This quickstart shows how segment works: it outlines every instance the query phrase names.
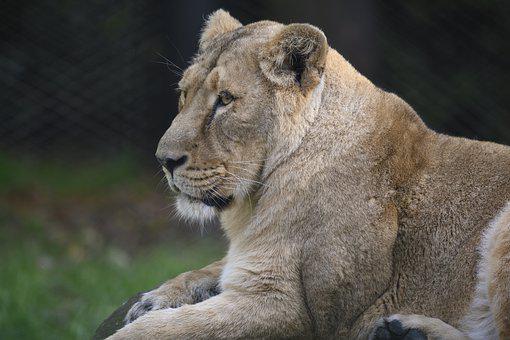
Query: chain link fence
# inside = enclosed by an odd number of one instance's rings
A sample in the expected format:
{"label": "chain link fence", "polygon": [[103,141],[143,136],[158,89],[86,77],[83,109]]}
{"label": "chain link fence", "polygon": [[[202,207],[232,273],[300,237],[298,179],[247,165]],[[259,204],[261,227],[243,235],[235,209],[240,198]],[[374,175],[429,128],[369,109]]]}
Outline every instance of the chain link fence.
{"label": "chain link fence", "polygon": [[510,97],[508,93],[510,48],[509,6],[503,1],[460,0],[453,2],[352,0],[314,3],[287,1],[272,2],[264,1],[239,2],[235,1],[105,1],[3,1],[0,15],[0,87],[0,151],[78,155],[125,150],[152,154],[157,140],[175,114],[176,98],[171,88],[179,76],[164,68],[164,56],[183,68],[195,49],[200,26],[205,16],[218,7],[224,7],[245,23],[267,18],[285,22],[309,22],[323,28],[332,46],[336,48],[360,70],[378,85],[400,95],[414,107],[429,125],[442,132],[510,144]]}
{"label": "chain link fence", "polygon": [[148,76],[147,63],[156,56],[151,55],[158,44],[158,24],[151,21],[151,11],[144,2],[95,2],[92,7],[89,2],[67,1],[46,1],[27,3],[11,1],[3,5],[1,27],[2,34],[0,68],[0,80],[3,90],[0,96],[2,121],[0,127],[0,141],[2,148],[27,150],[31,152],[71,152],[116,149],[126,147],[137,149],[143,139],[150,135],[148,120],[150,113],[151,92],[155,85]]}

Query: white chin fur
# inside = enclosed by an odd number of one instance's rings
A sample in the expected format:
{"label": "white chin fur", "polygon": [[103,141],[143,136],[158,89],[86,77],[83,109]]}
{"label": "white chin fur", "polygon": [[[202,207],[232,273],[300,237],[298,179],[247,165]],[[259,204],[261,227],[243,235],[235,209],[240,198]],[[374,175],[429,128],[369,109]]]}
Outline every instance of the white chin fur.
{"label": "white chin fur", "polygon": [[176,202],[175,204],[177,212],[179,216],[187,221],[194,222],[198,222],[203,223],[212,221],[216,216],[217,213],[215,208],[207,205],[199,201],[190,200],[189,198],[181,194],[176,198]]}

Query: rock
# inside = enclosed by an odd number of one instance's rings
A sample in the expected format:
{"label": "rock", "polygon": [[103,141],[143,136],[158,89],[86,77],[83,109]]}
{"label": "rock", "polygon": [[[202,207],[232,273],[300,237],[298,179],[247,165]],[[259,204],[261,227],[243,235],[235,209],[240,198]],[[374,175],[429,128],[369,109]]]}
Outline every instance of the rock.
{"label": "rock", "polygon": [[127,300],[124,304],[117,309],[107,318],[101,323],[94,333],[93,340],[101,340],[106,338],[114,333],[119,329],[123,327],[125,323],[124,320],[125,316],[133,304],[137,302],[140,298],[143,292],[141,292]]}

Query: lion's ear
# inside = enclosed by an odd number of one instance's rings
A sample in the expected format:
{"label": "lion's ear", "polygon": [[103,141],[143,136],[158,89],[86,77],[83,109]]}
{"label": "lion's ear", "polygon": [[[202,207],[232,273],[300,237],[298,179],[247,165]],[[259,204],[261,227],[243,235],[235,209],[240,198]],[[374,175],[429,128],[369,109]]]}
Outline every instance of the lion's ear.
{"label": "lion's ear", "polygon": [[267,45],[261,55],[260,65],[263,72],[269,80],[283,86],[298,85],[304,92],[318,84],[322,75],[325,65],[328,48],[327,39],[321,30],[309,24],[291,24],[284,27]]}
{"label": "lion's ear", "polygon": [[238,20],[234,18],[226,11],[222,9],[219,9],[209,15],[203,27],[200,39],[199,45],[200,49],[204,49],[207,45],[207,43],[220,35],[234,30],[243,26]]}

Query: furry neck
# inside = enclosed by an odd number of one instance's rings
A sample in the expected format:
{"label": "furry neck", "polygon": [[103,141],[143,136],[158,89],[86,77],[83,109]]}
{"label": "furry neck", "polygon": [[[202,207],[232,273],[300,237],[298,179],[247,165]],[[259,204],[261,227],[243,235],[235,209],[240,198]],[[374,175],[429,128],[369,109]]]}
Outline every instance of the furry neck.
{"label": "furry neck", "polygon": [[[344,129],[348,130],[353,129],[347,121],[356,120],[352,112],[343,113],[344,107],[348,106],[356,112],[360,110],[351,103],[357,101],[359,94],[359,84],[366,86],[373,86],[367,79],[360,74],[342,57],[335,50],[330,50],[326,69],[319,83],[310,93],[300,111],[290,115],[282,109],[280,114],[281,118],[275,130],[273,141],[269,143],[271,150],[268,155],[262,173],[260,181],[264,183],[269,179],[270,175],[290,158],[302,144],[306,136],[311,133],[315,135],[324,123],[324,119],[332,119],[337,122],[327,125],[336,125],[335,130],[339,132]],[[257,191],[240,200],[236,200],[233,205],[220,213],[220,221],[223,229],[231,241],[240,233],[253,217],[257,207],[258,199],[265,189],[261,186]],[[284,99],[282,106],[286,105]]]}
{"label": "furry neck", "polygon": [[[281,164],[300,146],[303,139],[313,123],[320,109],[322,98],[322,94],[324,87],[324,75],[318,84],[306,99],[306,103],[300,111],[280,124],[276,130],[278,135],[271,152],[268,156],[262,171],[261,182],[264,182],[275,169]],[[239,232],[243,230],[253,216],[260,192],[255,192],[248,195],[241,200],[234,201],[232,206],[222,212],[219,216],[222,228],[225,232],[228,238],[232,241]],[[294,118],[299,116],[299,120]],[[263,190],[263,187],[257,190]]]}
{"label": "furry neck", "polygon": [[324,74],[318,84],[313,90],[307,99],[306,103],[301,110],[291,117],[285,114],[281,114],[281,121],[278,122],[279,125],[274,133],[277,134],[274,145],[271,150],[268,156],[263,169],[261,177],[263,183],[275,169],[291,155],[300,145],[304,137],[315,120],[320,109],[322,100],[322,94],[324,87]]}

